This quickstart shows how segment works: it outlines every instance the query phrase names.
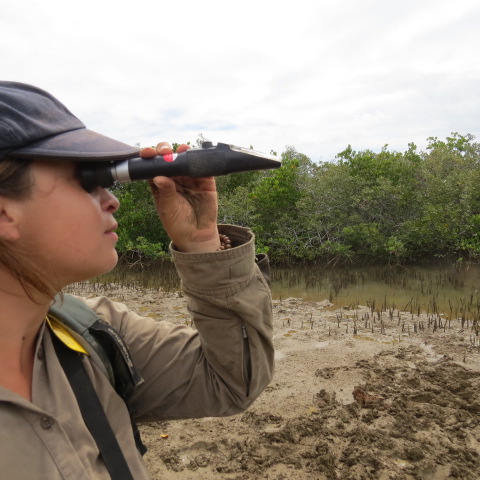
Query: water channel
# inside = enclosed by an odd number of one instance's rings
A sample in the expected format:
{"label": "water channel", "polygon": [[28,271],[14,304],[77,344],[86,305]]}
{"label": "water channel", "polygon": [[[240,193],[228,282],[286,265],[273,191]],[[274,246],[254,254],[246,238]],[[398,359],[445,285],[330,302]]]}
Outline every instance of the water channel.
{"label": "water channel", "polygon": [[[272,293],[274,299],[301,298],[307,301],[321,301],[327,299],[333,304],[333,308],[367,305],[373,310],[400,309],[404,311],[458,315],[467,309],[472,312],[480,312],[480,264],[458,264],[451,262],[443,262],[430,265],[398,266],[375,266],[328,268],[317,266],[294,267],[288,268],[272,267]],[[97,280],[120,283],[128,287],[138,285],[145,287],[174,291],[180,288],[179,280],[173,265],[169,262],[133,268],[124,265],[118,267],[109,275]]]}
{"label": "water channel", "polygon": [[460,312],[467,307],[471,310],[480,308],[480,265],[459,265],[445,263],[426,266],[374,266],[327,269],[319,267],[306,267],[302,269],[297,268],[293,270],[284,269],[274,270],[272,291],[274,298],[296,297],[309,301],[317,301],[329,299],[335,308],[347,306],[366,305],[375,310],[384,310],[391,308],[414,312],[437,313]]}

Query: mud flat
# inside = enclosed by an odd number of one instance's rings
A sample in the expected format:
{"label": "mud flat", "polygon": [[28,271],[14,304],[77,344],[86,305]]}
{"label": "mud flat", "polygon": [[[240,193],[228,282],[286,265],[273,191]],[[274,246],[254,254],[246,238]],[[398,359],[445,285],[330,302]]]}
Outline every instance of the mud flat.
{"label": "mud flat", "polygon": [[[141,426],[143,437],[149,449],[145,457],[153,479],[180,480],[246,479],[297,480],[413,480],[480,479],[480,353],[479,338],[467,323],[440,315],[418,315],[399,311],[373,312],[365,306],[335,309],[329,302],[309,302],[292,298],[274,302],[275,325],[276,371],[272,383],[248,411],[233,417],[164,422]],[[128,305],[142,315],[182,324],[191,324],[182,294],[139,289],[84,284],[76,286],[75,293],[85,296],[105,294]]]}

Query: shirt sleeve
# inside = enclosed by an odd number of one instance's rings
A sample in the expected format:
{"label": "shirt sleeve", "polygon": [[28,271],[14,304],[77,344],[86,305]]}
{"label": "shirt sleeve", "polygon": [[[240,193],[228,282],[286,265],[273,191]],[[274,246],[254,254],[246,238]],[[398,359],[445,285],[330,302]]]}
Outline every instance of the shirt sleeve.
{"label": "shirt sleeve", "polygon": [[121,332],[130,349],[135,364],[145,381],[133,394],[131,402],[137,421],[145,421],[231,415],[246,409],[271,381],[274,367],[274,354],[272,340],[272,307],[270,290],[266,279],[259,269],[254,251],[254,236],[249,229],[231,226],[220,226],[220,231],[230,237],[235,248],[218,252],[202,253],[181,253],[170,247],[187,299],[187,304],[196,328],[164,322],[157,322],[130,312],[125,305],[113,302],[104,297],[88,300],[88,304],[103,318]]}

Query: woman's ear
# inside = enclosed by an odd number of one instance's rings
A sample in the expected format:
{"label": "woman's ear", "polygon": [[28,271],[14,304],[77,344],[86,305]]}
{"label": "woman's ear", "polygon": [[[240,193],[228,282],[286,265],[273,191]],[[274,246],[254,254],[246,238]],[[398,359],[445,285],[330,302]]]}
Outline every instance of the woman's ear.
{"label": "woman's ear", "polygon": [[0,239],[7,241],[13,241],[18,240],[20,236],[20,232],[18,226],[18,213],[12,203],[7,199],[0,197]]}

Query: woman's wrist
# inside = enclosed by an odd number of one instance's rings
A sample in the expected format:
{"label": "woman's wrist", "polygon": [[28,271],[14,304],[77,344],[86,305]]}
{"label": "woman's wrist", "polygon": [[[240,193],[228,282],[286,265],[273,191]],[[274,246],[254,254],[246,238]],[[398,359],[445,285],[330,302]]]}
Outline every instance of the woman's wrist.
{"label": "woman's wrist", "polygon": [[230,238],[226,235],[222,234],[218,234],[218,237],[211,241],[197,242],[192,242],[192,243],[179,246],[174,242],[174,248],[178,251],[185,253],[206,253],[227,250],[232,248],[232,242]]}

